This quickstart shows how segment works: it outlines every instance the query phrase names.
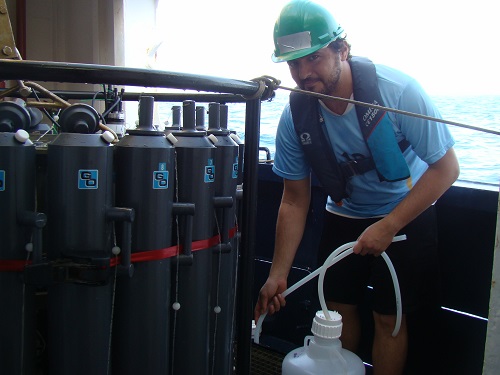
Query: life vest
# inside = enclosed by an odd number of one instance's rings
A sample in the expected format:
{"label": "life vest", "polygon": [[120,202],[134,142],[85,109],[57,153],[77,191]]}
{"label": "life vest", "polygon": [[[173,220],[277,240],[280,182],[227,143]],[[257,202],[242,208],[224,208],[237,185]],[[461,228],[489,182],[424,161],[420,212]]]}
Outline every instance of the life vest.
{"label": "life vest", "polygon": [[[359,105],[355,105],[359,126],[366,144],[370,152],[370,156],[352,158],[345,154],[348,161],[339,163],[332,148],[319,108],[319,100],[313,96],[292,92],[290,96],[290,104],[295,130],[300,140],[306,158],[319,181],[334,202],[339,203],[343,198],[348,197],[346,190],[346,183],[351,176],[363,174],[376,168],[380,181],[392,182],[407,179],[411,174],[402,152],[409,146],[409,142],[405,140],[397,142],[390,118],[386,115],[386,111]],[[384,106],[379,92],[376,72],[374,64],[368,59],[360,57],[353,57],[349,60],[353,78],[354,99],[362,102]]]}

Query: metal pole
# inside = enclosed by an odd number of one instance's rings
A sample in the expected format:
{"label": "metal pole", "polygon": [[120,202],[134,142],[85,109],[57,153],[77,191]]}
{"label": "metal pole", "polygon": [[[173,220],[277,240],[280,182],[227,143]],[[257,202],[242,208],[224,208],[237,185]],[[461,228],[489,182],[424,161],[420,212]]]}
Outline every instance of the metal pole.
{"label": "metal pole", "polygon": [[500,359],[498,355],[498,348],[500,344],[500,334],[498,328],[500,320],[500,290],[498,284],[500,277],[500,199],[498,203],[496,234],[492,273],[492,277],[487,332],[485,346],[484,362],[482,374],[485,375],[496,374],[500,365]]}
{"label": "metal pole", "polygon": [[251,327],[252,315],[254,263],[257,207],[256,201],[258,184],[258,162],[260,123],[260,110],[261,112],[260,100],[256,99],[247,102],[246,109],[245,136],[244,170],[243,177],[243,205],[242,228],[241,238],[242,242],[240,264],[240,282],[238,286],[239,312],[238,331],[237,372],[239,375],[246,374],[250,374],[251,346]]}
{"label": "metal pole", "polygon": [[[223,103],[242,103],[246,101],[246,99],[240,95],[230,94],[204,93],[179,93],[137,92],[125,92],[122,97],[122,101],[139,101],[142,96],[149,96],[154,98],[155,102],[182,102],[186,100],[193,100],[197,103],[205,102],[206,103],[214,102]],[[88,100],[92,99],[99,100],[105,100],[104,92],[79,91],[49,90],[54,94],[66,100]],[[45,93],[41,92],[37,94],[41,98],[49,98]],[[16,97],[22,97],[17,93],[12,93],[7,96]],[[0,89],[0,96],[1,94],[8,89]],[[35,98],[35,94],[31,94],[28,98]]]}
{"label": "metal pole", "polygon": [[120,67],[104,65],[32,61],[22,61],[0,60],[0,80],[14,80],[21,79],[26,80],[60,82],[99,84],[103,83],[117,85],[174,88],[238,94],[250,97],[258,92],[259,84],[255,82],[192,74],[154,70]]}

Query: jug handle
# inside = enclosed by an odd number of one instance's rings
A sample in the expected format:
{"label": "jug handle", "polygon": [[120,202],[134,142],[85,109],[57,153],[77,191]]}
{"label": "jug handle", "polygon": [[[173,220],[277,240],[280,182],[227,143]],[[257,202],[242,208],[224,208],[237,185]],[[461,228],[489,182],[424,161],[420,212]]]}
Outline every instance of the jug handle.
{"label": "jug handle", "polygon": [[309,335],[305,337],[304,340],[304,347],[310,346],[309,345],[309,344],[312,338],[313,340],[314,336],[310,335]]}

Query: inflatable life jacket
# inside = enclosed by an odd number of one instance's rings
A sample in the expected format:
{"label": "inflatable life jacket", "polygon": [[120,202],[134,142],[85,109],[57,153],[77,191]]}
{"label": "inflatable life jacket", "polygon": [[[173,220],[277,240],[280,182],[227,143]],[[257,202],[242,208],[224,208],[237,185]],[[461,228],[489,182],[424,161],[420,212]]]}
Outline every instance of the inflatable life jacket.
{"label": "inflatable life jacket", "polygon": [[[346,183],[351,176],[363,174],[376,168],[380,181],[392,182],[407,179],[410,175],[409,169],[402,153],[410,144],[407,140],[397,142],[391,121],[384,110],[359,105],[355,106],[360,129],[371,155],[367,157],[352,159],[341,163],[338,162],[328,137],[319,108],[319,100],[313,96],[292,92],[290,96],[290,106],[296,132],[299,138],[307,160],[320,182],[335,203],[339,203],[343,198],[348,197],[346,190]],[[374,64],[369,59],[358,57],[353,57],[349,60],[353,78],[354,99],[362,102],[384,106],[379,92],[376,72]]]}

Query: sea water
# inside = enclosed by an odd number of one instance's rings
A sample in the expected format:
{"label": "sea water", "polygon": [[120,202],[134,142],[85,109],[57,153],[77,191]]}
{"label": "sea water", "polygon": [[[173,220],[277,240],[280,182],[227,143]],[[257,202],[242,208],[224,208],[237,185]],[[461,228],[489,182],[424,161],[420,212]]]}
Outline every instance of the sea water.
{"label": "sea water", "polygon": [[[477,182],[498,187],[500,180],[500,135],[469,129],[453,125],[448,125],[455,139],[456,143],[454,147],[459,160],[461,172],[459,177],[460,181]],[[472,96],[456,95],[431,95],[444,119],[463,124],[496,131],[500,131],[500,95],[476,95]],[[279,89],[272,101],[262,103],[261,110],[260,137],[260,146],[268,148],[272,158],[274,158],[276,129],[283,107],[288,102],[289,91]],[[245,103],[229,103],[228,129],[236,131],[241,139],[244,140],[245,120]],[[158,116],[161,124],[171,120],[171,107],[180,103],[158,103]],[[264,159],[265,154],[259,156]]]}

